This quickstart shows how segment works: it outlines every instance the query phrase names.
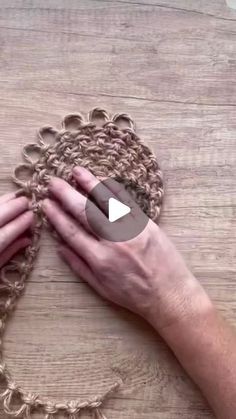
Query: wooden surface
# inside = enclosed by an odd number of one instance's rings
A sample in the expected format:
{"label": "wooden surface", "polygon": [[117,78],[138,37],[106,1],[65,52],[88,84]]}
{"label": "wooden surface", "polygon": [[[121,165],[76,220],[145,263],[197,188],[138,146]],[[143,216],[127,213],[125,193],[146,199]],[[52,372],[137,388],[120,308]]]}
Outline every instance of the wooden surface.
{"label": "wooden surface", "polygon": [[[236,195],[236,13],[226,7],[224,0],[126,0],[109,1],[73,0],[0,0],[0,129],[0,193],[13,189],[10,178],[13,168],[20,161],[22,145],[34,139],[35,131],[44,123],[59,126],[62,118],[66,113],[77,111],[87,112],[96,105],[113,112],[129,112],[136,120],[138,132],[154,150],[161,164],[165,177],[166,200],[161,223],[183,253],[189,265],[211,296],[220,311],[236,325],[235,277]],[[112,308],[93,293],[85,284],[77,280],[56,254],[55,242],[45,235],[35,271],[8,326],[4,342],[5,355],[17,381],[24,387],[56,400],[88,396],[104,390],[117,378],[113,368],[117,366],[125,382],[122,390],[107,401],[105,411],[109,419],[194,419],[213,418],[203,398],[165,345],[145,323],[135,316],[121,310]]]}

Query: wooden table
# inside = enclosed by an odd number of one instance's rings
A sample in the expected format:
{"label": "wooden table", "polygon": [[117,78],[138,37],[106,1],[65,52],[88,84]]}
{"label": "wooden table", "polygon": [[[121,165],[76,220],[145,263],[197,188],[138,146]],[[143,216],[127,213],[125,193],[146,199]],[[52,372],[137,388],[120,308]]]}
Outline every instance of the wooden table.
{"label": "wooden table", "polygon": [[[191,269],[207,290],[219,309],[232,323],[236,324],[235,280],[236,190],[236,12],[227,8],[223,0],[98,0],[0,0],[0,72],[1,100],[0,117],[1,137],[0,141],[1,194],[12,189],[10,177],[14,167],[21,159],[21,151],[24,144],[34,141],[36,130],[45,123],[59,127],[62,117],[67,113],[78,111],[87,112],[95,106],[103,107],[111,112],[128,112],[135,118],[138,132],[154,150],[161,164],[165,177],[166,198],[161,223],[184,255]],[[77,280],[56,254],[56,243],[45,234],[36,268],[9,324],[4,341],[5,355],[16,380],[22,386],[55,400],[89,396],[103,391],[117,378],[112,368],[118,368],[124,380],[123,389],[107,401],[105,409],[108,419],[208,419],[213,417],[203,398],[160,338],[140,319],[122,310],[112,308],[98,297],[83,283]]]}

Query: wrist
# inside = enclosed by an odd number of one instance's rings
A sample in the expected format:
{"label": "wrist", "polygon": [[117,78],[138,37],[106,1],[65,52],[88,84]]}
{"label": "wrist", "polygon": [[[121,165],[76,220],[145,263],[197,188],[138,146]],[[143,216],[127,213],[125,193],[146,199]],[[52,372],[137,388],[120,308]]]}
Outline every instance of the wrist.
{"label": "wrist", "polygon": [[202,338],[204,334],[207,334],[209,330],[208,326],[214,324],[217,316],[215,308],[213,304],[207,295],[194,301],[199,304],[190,308],[186,314],[179,318],[174,322],[160,329],[159,333],[163,338],[172,348],[176,346],[181,346],[185,342],[191,341],[193,343],[196,339],[200,344],[200,338]]}
{"label": "wrist", "polygon": [[203,288],[193,275],[190,274],[184,281],[184,286],[175,290],[167,291],[161,298],[157,295],[153,303],[147,319],[163,338],[166,339],[170,333],[172,336],[174,330],[180,336],[184,333],[185,335],[192,330],[199,321],[212,315],[214,308],[211,300]]}

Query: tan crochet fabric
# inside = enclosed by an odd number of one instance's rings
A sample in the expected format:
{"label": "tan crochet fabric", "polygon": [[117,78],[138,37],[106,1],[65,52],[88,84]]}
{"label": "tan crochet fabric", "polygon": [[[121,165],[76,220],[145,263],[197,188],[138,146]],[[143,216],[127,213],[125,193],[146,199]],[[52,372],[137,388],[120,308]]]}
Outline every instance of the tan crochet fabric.
{"label": "tan crochet fabric", "polygon": [[[126,114],[117,114],[110,119],[106,111],[97,108],[89,113],[89,121],[85,121],[80,113],[66,116],[63,121],[63,129],[59,131],[51,127],[44,127],[39,130],[37,143],[25,145],[23,153],[26,163],[20,165],[16,168],[13,181],[21,188],[18,194],[24,194],[31,197],[37,222],[34,229],[32,245],[25,250],[25,262],[20,262],[15,259],[1,269],[1,279],[0,290],[6,297],[1,308],[0,332],[2,336],[7,317],[14,307],[17,299],[24,289],[25,283],[33,267],[39,246],[41,231],[45,221],[40,208],[41,201],[48,193],[47,186],[50,175],[58,176],[75,185],[71,172],[72,167],[79,165],[86,167],[99,178],[110,177],[123,182],[136,201],[151,219],[156,220],[159,216],[163,195],[162,175],[155,157],[148,148],[135,133],[132,119]],[[1,395],[5,413],[17,418],[30,418],[33,411],[40,411],[44,419],[53,419],[61,412],[67,415],[69,419],[77,419],[85,409],[92,411],[95,418],[104,419],[105,417],[100,408],[105,399],[122,384],[120,379],[105,393],[86,401],[74,400],[67,402],[54,403],[43,399],[37,394],[26,392],[15,383],[3,360],[2,347],[0,346],[1,357],[0,362],[0,374],[6,389]],[[8,276],[9,271],[14,271],[18,273],[18,281],[11,281]],[[26,171],[31,178],[26,181],[21,179],[21,174]],[[39,154],[37,160],[33,161],[29,154],[33,151]],[[49,135],[54,137],[54,144],[47,143]],[[119,128],[120,124],[126,120],[126,127]],[[16,409],[13,400],[17,397],[18,402]]]}

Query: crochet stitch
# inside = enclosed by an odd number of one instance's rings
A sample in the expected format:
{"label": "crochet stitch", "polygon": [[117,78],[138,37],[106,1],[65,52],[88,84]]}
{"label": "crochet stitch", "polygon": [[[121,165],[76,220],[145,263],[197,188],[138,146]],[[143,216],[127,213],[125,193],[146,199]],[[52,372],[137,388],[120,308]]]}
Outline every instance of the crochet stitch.
{"label": "crochet stitch", "polygon": [[[117,114],[110,118],[106,111],[96,108],[89,113],[88,121],[85,121],[81,114],[72,114],[65,117],[62,124],[62,131],[49,126],[41,128],[38,133],[38,142],[26,145],[23,150],[25,162],[17,166],[14,173],[13,180],[19,188],[18,195],[27,195],[32,201],[32,205],[36,220],[33,233],[32,243],[25,251],[25,258],[23,262],[16,259],[11,261],[0,270],[1,279],[0,290],[6,297],[0,308],[0,333],[2,338],[6,321],[8,316],[15,306],[17,299],[23,291],[25,283],[33,268],[39,245],[42,227],[48,223],[41,211],[41,202],[48,194],[47,186],[51,176],[59,176],[76,188],[76,183],[72,176],[72,167],[79,165],[89,169],[99,180],[109,176],[122,183],[147,215],[154,221],[158,220],[163,197],[163,186],[162,175],[156,158],[135,132],[133,120],[127,114]],[[0,375],[6,388],[0,396],[3,401],[3,407],[5,412],[15,418],[31,418],[31,413],[36,410],[41,411],[43,419],[53,419],[61,412],[67,414],[69,419],[77,419],[85,409],[92,411],[96,419],[106,419],[101,410],[102,402],[121,385],[120,379],[106,392],[87,401],[73,400],[66,403],[55,403],[41,398],[38,394],[26,392],[15,383],[3,359],[1,341],[0,339]],[[18,280],[11,281],[8,276],[9,272],[18,272]],[[14,409],[13,400],[16,396],[19,400],[18,407]],[[34,161],[30,155],[33,151],[39,156]],[[49,136],[54,138],[54,144],[47,143]],[[22,179],[22,174],[27,172],[28,180]],[[126,126],[119,123],[126,121]]]}

